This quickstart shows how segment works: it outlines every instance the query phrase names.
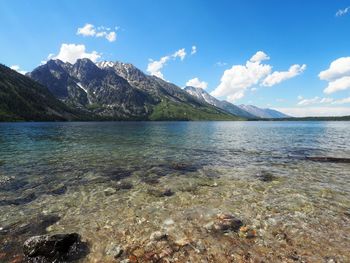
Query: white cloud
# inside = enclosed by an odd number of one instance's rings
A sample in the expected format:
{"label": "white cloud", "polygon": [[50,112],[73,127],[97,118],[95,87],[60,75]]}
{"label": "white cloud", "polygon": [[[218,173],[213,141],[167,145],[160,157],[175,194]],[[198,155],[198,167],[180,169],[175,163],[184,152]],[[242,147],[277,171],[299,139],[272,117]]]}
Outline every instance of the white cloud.
{"label": "white cloud", "polygon": [[321,71],[318,76],[322,80],[324,80],[331,81],[344,76],[349,75],[350,75],[350,57],[341,57],[332,62],[327,70]]}
{"label": "white cloud", "polygon": [[25,73],[26,75],[27,71],[21,70],[20,66],[18,65],[13,65],[9,67],[11,68],[11,69],[16,71],[24,75]]}
{"label": "white cloud", "polygon": [[298,117],[307,117],[316,116],[314,117],[321,116],[343,116],[350,115],[350,107],[328,107],[325,106],[321,107],[304,107],[284,108],[275,108],[275,109],[284,113],[291,116]]}
{"label": "white cloud", "polygon": [[350,105],[350,97],[346,97],[348,98],[339,99],[332,102],[334,103],[331,104],[348,104],[349,103]]}
{"label": "white cloud", "polygon": [[[103,26],[100,26],[96,28],[94,25],[87,23],[82,28],[78,28],[77,33],[77,35],[87,36],[96,37],[102,37],[106,38],[109,42],[113,42],[116,40],[117,36],[115,31],[111,31],[111,28]],[[117,28],[119,27],[115,27],[115,30],[119,29]]]}
{"label": "white cloud", "polygon": [[206,89],[208,87],[208,83],[204,81],[200,81],[198,77],[194,78],[186,82],[186,86],[190,86],[198,88]]}
{"label": "white cloud", "polygon": [[311,105],[316,104],[325,104],[333,102],[334,99],[330,98],[326,98],[314,97],[315,98],[307,99],[301,99],[298,103],[298,105],[303,106]]}
{"label": "white cloud", "polygon": [[301,65],[296,64],[291,66],[290,67],[288,71],[281,71],[283,72],[276,71],[269,75],[263,80],[262,85],[265,86],[269,86],[269,87],[277,84],[281,82],[294,77],[302,73],[306,69],[306,65],[305,64]]}
{"label": "white cloud", "polygon": [[329,94],[339,91],[346,90],[346,89],[350,89],[350,76],[345,76],[347,77],[343,77],[330,82],[329,82],[328,86],[324,89],[324,93]]}
{"label": "white cloud", "polygon": [[342,16],[350,12],[350,7],[347,7],[343,9],[339,9],[336,13],[336,15],[337,17]]}
{"label": "white cloud", "polygon": [[191,55],[193,55],[197,52],[197,48],[194,44],[191,49]]}
{"label": "white cloud", "polygon": [[318,96],[308,99],[306,99],[300,96],[298,96],[299,103],[298,101],[297,105],[300,106],[305,106],[321,104],[329,105],[344,104],[350,103],[350,97],[340,99],[336,99],[327,97],[318,97]]}
{"label": "white cloud", "polygon": [[247,61],[245,65],[233,65],[231,69],[225,70],[221,78],[219,86],[210,94],[216,97],[226,97],[226,99],[232,102],[241,98],[244,97],[246,90],[251,87],[258,84],[266,86],[272,86],[297,75],[305,69],[307,65],[294,65],[290,67],[289,71],[283,72],[275,72],[271,74],[272,66],[267,64],[263,64],[262,61],[271,59],[268,55],[262,51],[258,51]]}
{"label": "white cloud", "polygon": [[333,61],[330,65],[328,69],[320,72],[318,76],[321,80],[325,80],[328,81],[328,86],[324,89],[324,93],[329,94],[339,91],[343,90],[350,89],[350,57],[342,57]]}
{"label": "white cloud", "polygon": [[215,63],[214,66],[220,67],[228,65],[226,64],[228,63],[219,61]]}
{"label": "white cloud", "polygon": [[172,55],[174,58],[178,57],[182,60],[184,60],[184,59],[186,55],[185,49],[183,48],[177,51]]}
{"label": "white cloud", "polygon": [[63,43],[60,48],[59,54],[55,56],[51,56],[51,59],[58,59],[64,62],[75,63],[77,59],[87,58],[95,62],[101,57],[101,54],[95,51],[90,52],[92,53],[88,53],[87,54],[85,45],[81,44],[82,45],[76,44],[67,44]]}
{"label": "white cloud", "polygon": [[95,36],[96,32],[94,26],[95,25],[89,24],[85,24],[84,27],[80,28],[78,28],[77,33],[78,35],[89,36]]}
{"label": "white cloud", "polygon": [[106,35],[106,39],[110,42],[114,42],[116,39],[116,32],[110,32]]}
{"label": "white cloud", "polygon": [[251,57],[250,61],[253,62],[260,62],[265,60],[269,60],[270,58],[269,56],[262,51],[258,51],[256,54]]}
{"label": "white cloud", "polygon": [[152,61],[152,59],[148,65],[147,70],[151,75],[153,75],[159,78],[164,79],[164,77],[161,71],[160,70],[164,67],[166,63],[170,58],[170,56],[165,56],[160,59],[161,60],[156,61]]}
{"label": "white cloud", "polygon": [[161,71],[162,69],[170,59],[175,59],[179,56],[180,60],[184,60],[185,56],[186,56],[186,52],[184,48],[182,48],[175,52],[171,55],[164,56],[158,60],[155,61],[153,60],[151,58],[147,67],[147,72],[148,72],[152,75],[153,75],[164,80],[164,76],[162,72]]}
{"label": "white cloud", "polygon": [[210,94],[217,97],[227,97],[228,100],[233,101],[237,100],[243,97],[246,89],[256,84],[263,78],[267,76],[271,71],[271,66],[259,63],[263,60],[269,59],[268,57],[264,52],[258,51],[248,62],[247,60],[246,65],[234,65],[231,69],[225,70],[223,75],[221,78],[221,82],[217,88]]}

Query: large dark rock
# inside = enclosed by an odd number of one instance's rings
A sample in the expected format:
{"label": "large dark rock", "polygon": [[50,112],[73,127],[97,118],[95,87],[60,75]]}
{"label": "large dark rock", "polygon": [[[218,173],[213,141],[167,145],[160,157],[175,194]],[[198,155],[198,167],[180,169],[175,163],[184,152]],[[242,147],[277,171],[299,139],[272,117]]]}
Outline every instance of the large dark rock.
{"label": "large dark rock", "polygon": [[76,260],[84,256],[88,253],[88,248],[86,243],[81,242],[81,238],[79,234],[75,233],[68,234],[44,235],[38,236],[34,236],[30,238],[25,241],[23,246],[23,250],[25,257],[28,262],[67,262]]}

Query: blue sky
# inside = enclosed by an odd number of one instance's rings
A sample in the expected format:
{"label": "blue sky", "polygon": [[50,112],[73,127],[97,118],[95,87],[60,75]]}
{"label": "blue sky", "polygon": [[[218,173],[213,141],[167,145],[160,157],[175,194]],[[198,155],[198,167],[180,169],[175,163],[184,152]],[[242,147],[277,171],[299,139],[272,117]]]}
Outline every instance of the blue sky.
{"label": "blue sky", "polygon": [[[192,84],[203,87],[217,97],[229,100],[237,104],[252,104],[262,107],[273,107],[296,116],[315,115],[337,115],[350,114],[350,7],[350,1],[341,0],[305,1],[285,0],[197,1],[193,0],[181,1],[140,0],[116,1],[29,1],[5,0],[0,2],[0,62],[21,71],[30,71],[48,58],[49,54],[54,58],[73,59],[77,56],[87,56],[93,59],[129,62],[146,72],[156,74],[161,73],[163,78],[182,87],[190,80]],[[193,46],[197,47],[195,52],[191,52]]]}

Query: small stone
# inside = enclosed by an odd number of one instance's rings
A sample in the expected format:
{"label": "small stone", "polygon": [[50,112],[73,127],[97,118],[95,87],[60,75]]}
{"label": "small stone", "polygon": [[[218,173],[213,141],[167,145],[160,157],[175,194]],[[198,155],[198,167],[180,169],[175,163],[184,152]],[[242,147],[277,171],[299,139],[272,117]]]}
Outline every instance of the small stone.
{"label": "small stone", "polygon": [[177,240],[176,239],[175,244],[181,247],[185,246],[190,244],[192,242],[187,238],[182,238]]}
{"label": "small stone", "polygon": [[301,261],[301,257],[297,254],[297,251],[294,251],[288,255],[288,258],[293,259],[291,260],[296,261],[300,262]]}
{"label": "small stone", "polygon": [[145,253],[144,249],[142,248],[138,248],[136,249],[131,253],[138,258],[142,257]]}
{"label": "small stone", "polygon": [[214,222],[211,222],[207,223],[205,226],[204,224],[204,228],[208,230],[212,230],[214,227]]}
{"label": "small stone", "polygon": [[340,261],[337,261],[337,259],[333,257],[326,256],[324,259],[325,259],[325,263],[337,263]]}
{"label": "small stone", "polygon": [[257,234],[256,230],[253,229],[247,226],[242,226],[239,230],[239,236],[241,237],[250,238],[254,238],[258,235]]}
{"label": "small stone", "polygon": [[138,261],[136,256],[132,255],[130,255],[128,259],[128,262],[135,263],[139,262]]}
{"label": "small stone", "polygon": [[174,252],[172,248],[168,247],[166,247],[166,248],[162,250],[159,254],[159,258],[162,258],[171,256]]}
{"label": "small stone", "polygon": [[160,260],[159,255],[152,251],[153,252],[149,252],[145,253],[144,257],[146,261],[147,260],[153,262],[158,262],[159,258]]}
{"label": "small stone", "polygon": [[116,189],[109,187],[105,189],[104,188],[104,192],[105,196],[109,196],[115,194],[116,193]]}
{"label": "small stone", "polygon": [[168,236],[167,233],[166,233],[159,231],[155,231],[157,232],[153,232],[150,237],[150,240],[155,241],[167,240]]}
{"label": "small stone", "polygon": [[123,253],[123,251],[122,247],[112,243],[113,244],[111,244],[107,247],[105,251],[107,255],[109,255],[115,258],[116,258],[120,257]]}
{"label": "small stone", "polygon": [[174,220],[170,218],[168,220],[167,218],[164,222],[164,225],[169,226],[175,224]]}

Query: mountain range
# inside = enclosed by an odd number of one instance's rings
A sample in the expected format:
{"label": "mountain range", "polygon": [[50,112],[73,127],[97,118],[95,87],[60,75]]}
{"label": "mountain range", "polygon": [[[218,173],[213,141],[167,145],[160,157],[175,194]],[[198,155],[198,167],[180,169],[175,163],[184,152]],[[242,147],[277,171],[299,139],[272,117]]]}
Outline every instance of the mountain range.
{"label": "mountain range", "polygon": [[225,101],[226,100],[221,101],[212,96],[201,88],[192,87],[188,86],[184,88],[186,91],[200,100],[208,103],[224,110],[234,115],[235,115],[250,119],[265,118],[286,118],[290,116],[275,110],[266,108],[266,109],[259,108],[255,106],[251,105],[235,105],[229,102]]}
{"label": "mountain range", "polygon": [[235,120],[252,119],[261,117],[268,118],[287,116],[269,109],[260,109],[253,106],[237,106],[226,101],[221,101],[213,97],[202,89],[191,87],[181,88],[155,76],[147,75],[131,64],[119,62],[101,62],[95,63],[86,58],[79,59],[73,64],[56,60],[49,60],[24,76],[2,65],[0,69],[0,99],[0,120]]}

